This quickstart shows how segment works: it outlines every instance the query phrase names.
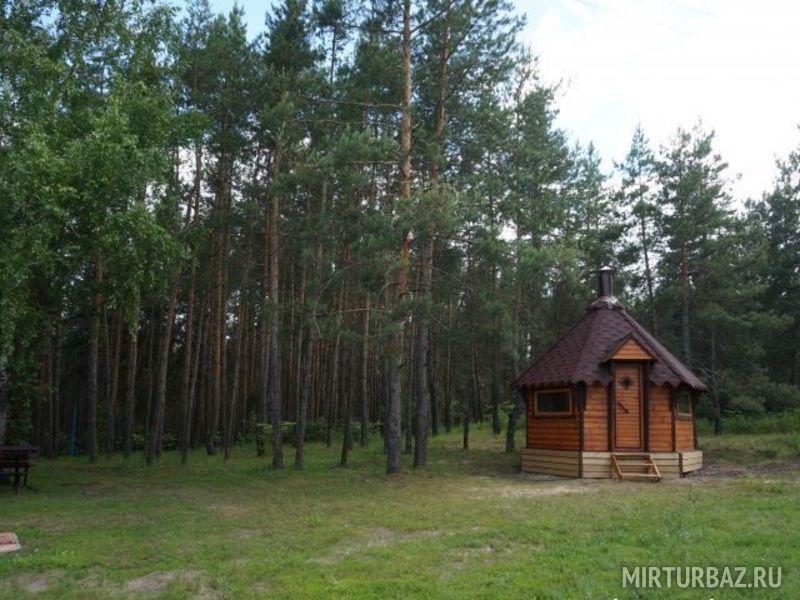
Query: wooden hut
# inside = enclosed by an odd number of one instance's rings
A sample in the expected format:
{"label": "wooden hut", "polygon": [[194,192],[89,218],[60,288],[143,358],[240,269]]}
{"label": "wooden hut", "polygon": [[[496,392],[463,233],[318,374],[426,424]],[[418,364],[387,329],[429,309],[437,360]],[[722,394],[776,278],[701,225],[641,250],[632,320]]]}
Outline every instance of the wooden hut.
{"label": "wooden hut", "polygon": [[514,385],[527,401],[526,447],[521,452],[522,471],[573,477],[644,479],[658,480],[663,476],[678,477],[702,467],[702,452],[697,449],[694,421],[694,412],[699,393],[707,391],[705,384],[627,313],[613,293],[613,269],[607,267],[598,271],[598,296],[588,307],[586,316],[569,329],[561,338],[516,379]]}

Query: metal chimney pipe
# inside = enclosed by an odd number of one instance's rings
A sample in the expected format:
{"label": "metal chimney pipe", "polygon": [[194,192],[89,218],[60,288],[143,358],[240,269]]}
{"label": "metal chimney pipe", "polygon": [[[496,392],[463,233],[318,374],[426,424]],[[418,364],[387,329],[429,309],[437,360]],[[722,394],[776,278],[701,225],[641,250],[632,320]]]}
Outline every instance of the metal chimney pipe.
{"label": "metal chimney pipe", "polygon": [[598,298],[609,298],[614,297],[613,288],[613,276],[615,269],[609,266],[605,266],[595,271],[598,275]]}

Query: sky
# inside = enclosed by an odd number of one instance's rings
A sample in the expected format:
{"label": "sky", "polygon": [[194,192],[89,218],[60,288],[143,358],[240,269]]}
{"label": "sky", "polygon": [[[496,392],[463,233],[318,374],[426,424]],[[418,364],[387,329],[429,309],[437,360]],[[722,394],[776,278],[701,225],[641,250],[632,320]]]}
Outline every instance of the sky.
{"label": "sky", "polygon": [[[655,149],[669,141],[679,127],[690,129],[699,121],[716,132],[716,150],[729,165],[731,189],[736,199],[757,198],[772,185],[776,171],[775,162],[800,145],[800,2],[770,0],[512,0],[518,12],[528,16],[523,40],[538,57],[541,76],[545,82],[560,83],[558,124],[575,141],[595,144],[608,171],[626,155],[635,127],[640,123]],[[262,30],[268,1],[241,0],[251,32]],[[211,0],[215,10],[228,11],[235,0]]]}

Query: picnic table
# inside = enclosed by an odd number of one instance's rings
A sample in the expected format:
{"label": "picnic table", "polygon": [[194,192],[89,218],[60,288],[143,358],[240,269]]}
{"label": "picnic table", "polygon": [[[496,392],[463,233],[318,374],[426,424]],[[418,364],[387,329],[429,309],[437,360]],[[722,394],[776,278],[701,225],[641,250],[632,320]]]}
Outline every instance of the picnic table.
{"label": "picnic table", "polygon": [[15,491],[19,493],[21,487],[27,486],[28,475],[29,469],[33,466],[38,455],[38,448],[31,446],[0,446],[0,479],[11,478],[12,484]]}

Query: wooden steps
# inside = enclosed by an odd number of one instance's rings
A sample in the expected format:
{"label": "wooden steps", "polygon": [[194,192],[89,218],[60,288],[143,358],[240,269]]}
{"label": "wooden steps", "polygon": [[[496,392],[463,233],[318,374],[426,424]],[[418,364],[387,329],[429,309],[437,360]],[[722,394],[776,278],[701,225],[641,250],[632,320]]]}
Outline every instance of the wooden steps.
{"label": "wooden steps", "polygon": [[650,453],[611,453],[611,462],[613,475],[621,480],[642,481],[649,481],[656,482],[661,480],[661,475],[657,466]]}

